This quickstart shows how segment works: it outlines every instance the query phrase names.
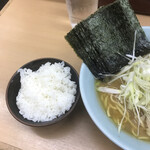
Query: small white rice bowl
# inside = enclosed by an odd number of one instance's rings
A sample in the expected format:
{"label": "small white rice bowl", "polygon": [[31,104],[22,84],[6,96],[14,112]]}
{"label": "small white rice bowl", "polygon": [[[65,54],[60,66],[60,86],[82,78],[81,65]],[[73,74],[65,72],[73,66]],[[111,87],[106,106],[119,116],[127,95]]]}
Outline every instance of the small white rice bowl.
{"label": "small white rice bowl", "polygon": [[76,83],[73,81],[71,81],[71,78],[70,67],[66,67],[64,66],[64,62],[51,64],[52,63],[47,62],[46,64],[42,65],[41,66],[37,71],[33,71],[30,69],[25,68],[23,69],[19,69],[18,72],[20,72],[20,77],[21,87],[16,98],[16,102],[17,106],[19,109],[19,113],[25,118],[29,120],[31,120],[35,122],[41,122],[50,121],[60,116],[70,109],[75,100],[76,89],[77,87]]}

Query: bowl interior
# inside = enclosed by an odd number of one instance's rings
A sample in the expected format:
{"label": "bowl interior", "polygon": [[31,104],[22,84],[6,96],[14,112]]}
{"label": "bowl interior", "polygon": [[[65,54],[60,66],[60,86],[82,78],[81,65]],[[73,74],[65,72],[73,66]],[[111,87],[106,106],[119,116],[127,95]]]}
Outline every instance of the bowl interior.
{"label": "bowl interior", "polygon": [[[79,78],[81,96],[84,104],[90,116],[93,121],[102,132],[111,140],[119,146],[123,148],[123,149],[134,150],[140,149],[145,150],[149,150],[150,148],[150,142],[146,142],[141,140],[139,140],[123,131],[122,130],[119,134],[118,131],[118,129],[114,123],[112,121],[106,114],[103,108],[98,99],[98,98],[95,87],[95,79],[94,77],[85,64],[83,63],[81,67],[80,74],[80,80]],[[144,30],[149,40],[150,40],[150,27],[143,27]]]}
{"label": "bowl interior", "polygon": [[[16,104],[16,97],[21,86],[20,81],[20,73],[17,72],[17,70],[10,80],[7,87],[6,94],[6,100],[7,106],[10,112],[15,118],[16,119],[22,123],[31,126],[44,126],[53,124],[61,120],[70,114],[70,113],[74,108],[80,96],[79,83],[78,78],[78,74],[74,68],[71,65],[64,61],[65,65],[65,66],[69,66],[72,69],[70,70],[72,77],[71,75],[71,80],[76,82],[77,86],[77,90],[75,102],[72,105],[72,106],[69,111],[68,111],[64,114],[57,118],[50,121],[40,122],[34,122],[30,120],[25,119],[19,112],[19,110]],[[28,68],[33,70],[34,71],[38,70],[41,65],[47,63],[45,62],[55,63],[62,62],[63,60],[52,58],[41,58],[43,59],[38,59],[30,62],[21,67],[22,68]]]}

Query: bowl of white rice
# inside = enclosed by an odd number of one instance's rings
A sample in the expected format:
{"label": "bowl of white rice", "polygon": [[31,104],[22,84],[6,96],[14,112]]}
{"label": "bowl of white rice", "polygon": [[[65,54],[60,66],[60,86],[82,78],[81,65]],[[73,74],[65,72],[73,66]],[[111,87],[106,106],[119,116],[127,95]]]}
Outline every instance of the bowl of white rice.
{"label": "bowl of white rice", "polygon": [[80,97],[78,74],[74,68],[68,63],[62,60],[54,58],[42,58],[40,59],[34,60],[24,65],[17,70],[9,81],[6,92],[6,103],[9,110],[13,117],[23,124],[35,127],[40,126],[45,126],[53,124],[63,119],[69,115],[75,107]]}

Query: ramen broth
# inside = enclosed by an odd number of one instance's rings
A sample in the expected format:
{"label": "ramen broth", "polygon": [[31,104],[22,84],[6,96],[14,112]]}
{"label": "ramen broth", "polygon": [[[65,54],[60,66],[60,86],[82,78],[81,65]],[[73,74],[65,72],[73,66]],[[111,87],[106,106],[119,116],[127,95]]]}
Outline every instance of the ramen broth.
{"label": "ramen broth", "polygon": [[[98,92],[98,95],[100,103],[102,103],[104,109],[108,117],[112,119],[113,121],[117,126],[118,127],[123,117],[124,111],[124,107],[123,103],[120,103],[115,95],[110,94],[108,93]],[[144,140],[149,140],[150,142],[150,136],[148,136],[147,131],[147,127],[146,122],[144,117],[142,118],[144,123],[140,125],[139,129],[139,133],[137,136],[138,127],[138,123],[137,118],[135,118],[134,112],[131,111],[127,109],[127,111],[124,119],[122,123],[121,130],[123,130],[132,135],[133,135],[139,139]],[[118,80],[114,82],[110,85],[109,83],[109,87],[116,88],[118,89],[120,86],[120,79],[118,82]],[[100,81],[98,80],[96,80],[96,87],[100,87],[98,86],[104,87],[108,86],[108,84]]]}

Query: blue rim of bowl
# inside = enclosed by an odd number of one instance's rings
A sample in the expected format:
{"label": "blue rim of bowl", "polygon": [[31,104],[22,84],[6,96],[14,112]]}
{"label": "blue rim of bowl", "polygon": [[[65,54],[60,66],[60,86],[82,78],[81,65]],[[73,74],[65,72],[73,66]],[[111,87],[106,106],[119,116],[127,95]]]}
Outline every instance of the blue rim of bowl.
{"label": "blue rim of bowl", "polygon": [[[81,95],[83,103],[90,117],[98,128],[98,130],[99,128],[101,132],[102,131],[104,135],[110,139],[112,141],[122,148],[128,148],[124,146],[126,145],[122,146],[119,142],[119,141],[114,140],[113,136],[110,134],[106,134],[108,133],[106,129],[98,123],[97,119],[94,114],[92,110],[90,104],[89,106],[88,101],[85,95],[87,93],[82,93],[82,90],[81,90],[83,87],[82,86],[82,82],[80,81],[82,81],[84,77],[82,76],[81,75],[79,79]],[[82,73],[86,65],[83,63],[81,66],[80,74],[84,74]],[[89,72],[92,74],[90,71]],[[101,107],[100,105],[99,107]]]}
{"label": "blue rim of bowl", "polygon": [[[93,111],[92,110],[92,109],[88,102],[86,95],[86,93],[82,93],[82,90],[83,86],[81,82],[84,78],[82,75],[85,68],[85,67],[88,68],[87,66],[83,63],[82,63],[80,71],[79,82],[80,86],[80,90],[83,103],[90,117],[101,132],[103,132],[104,135],[113,142],[121,148],[123,149],[130,150],[128,149],[132,150],[136,150],[135,146],[134,145],[133,143],[131,147],[131,143],[130,146],[125,143],[119,139],[115,139],[113,135],[107,131],[106,127],[101,125],[97,120],[97,119]],[[146,142],[146,141],[139,140],[123,131],[123,132],[118,134],[122,135],[120,136],[124,135],[129,138],[128,140],[132,139],[134,143],[136,140],[136,144],[139,144],[139,146],[144,144],[146,147],[146,148],[142,148],[143,150],[147,150],[147,148],[150,149],[148,147],[150,146],[150,142]],[[150,30],[150,26],[142,26],[145,32],[146,33],[147,33],[146,30]],[[109,122],[115,126],[117,126],[112,122],[111,121],[107,116],[107,120],[109,120]],[[150,41],[150,34],[147,34],[147,36],[149,39]],[[90,71],[89,69],[88,69],[90,74],[92,74]],[[101,107],[100,105],[99,103],[99,107]],[[94,79],[94,76],[92,75],[93,77]]]}

